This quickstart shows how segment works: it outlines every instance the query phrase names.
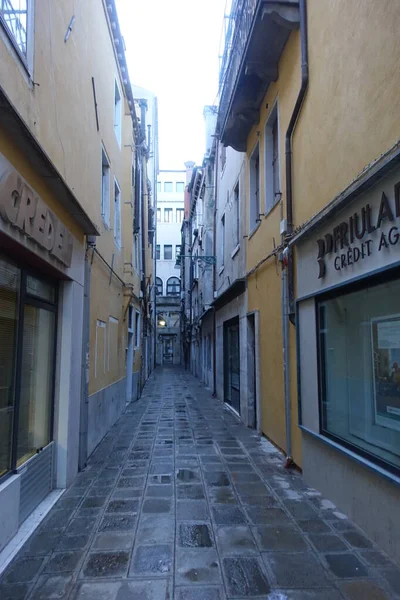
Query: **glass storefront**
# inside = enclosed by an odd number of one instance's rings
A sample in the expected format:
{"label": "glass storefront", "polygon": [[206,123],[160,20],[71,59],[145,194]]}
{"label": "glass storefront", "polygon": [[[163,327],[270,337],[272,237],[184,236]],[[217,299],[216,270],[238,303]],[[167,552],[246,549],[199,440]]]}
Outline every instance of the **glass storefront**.
{"label": "glass storefront", "polygon": [[320,380],[320,394],[322,406],[322,431],[393,470],[400,469],[400,280],[394,280],[324,300],[318,303]]}
{"label": "glass storefront", "polygon": [[0,255],[0,477],[18,467],[48,444],[52,438],[52,416],[55,358],[56,316],[57,287],[54,283],[25,270]]}

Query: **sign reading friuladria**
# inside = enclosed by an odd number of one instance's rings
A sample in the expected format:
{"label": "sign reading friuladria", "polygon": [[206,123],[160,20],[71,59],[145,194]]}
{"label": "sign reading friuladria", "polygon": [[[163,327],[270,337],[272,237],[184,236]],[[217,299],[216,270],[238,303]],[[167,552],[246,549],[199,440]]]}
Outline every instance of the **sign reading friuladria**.
{"label": "sign reading friuladria", "polygon": [[3,221],[10,224],[12,228],[18,230],[24,235],[33,240],[39,246],[64,265],[70,267],[72,258],[73,246],[73,239],[72,235],[59,219],[48,207],[42,199],[25,181],[12,165],[0,153],[0,216]]}
{"label": "sign reading friuladria", "polygon": [[[336,271],[340,271],[368,258],[375,252],[380,252],[385,249],[395,246],[400,243],[400,227],[393,222],[400,220],[400,183],[396,183],[393,190],[393,197],[389,197],[382,191],[379,207],[373,208],[367,204],[333,228],[332,232],[317,240],[318,251],[317,260],[319,268],[318,279],[324,278],[326,271],[326,262],[328,258],[332,258],[333,267]],[[388,230],[387,225],[393,223]]]}

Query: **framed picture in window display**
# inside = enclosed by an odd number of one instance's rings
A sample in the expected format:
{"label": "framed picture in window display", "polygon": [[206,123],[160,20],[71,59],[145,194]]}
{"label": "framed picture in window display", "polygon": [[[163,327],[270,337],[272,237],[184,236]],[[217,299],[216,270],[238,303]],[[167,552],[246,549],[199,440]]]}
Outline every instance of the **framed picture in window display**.
{"label": "framed picture in window display", "polygon": [[371,330],[374,391],[375,419],[377,424],[400,431],[400,313],[380,318],[371,320]]}

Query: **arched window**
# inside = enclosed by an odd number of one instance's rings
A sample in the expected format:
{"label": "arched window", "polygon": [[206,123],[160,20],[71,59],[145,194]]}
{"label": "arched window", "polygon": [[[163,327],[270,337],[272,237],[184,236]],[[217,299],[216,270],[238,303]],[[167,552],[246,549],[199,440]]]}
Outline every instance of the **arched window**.
{"label": "arched window", "polygon": [[175,277],[172,277],[168,279],[167,284],[167,296],[179,296],[180,294],[180,282],[179,278]]}
{"label": "arched window", "polygon": [[163,282],[161,278],[157,277],[156,278],[156,295],[162,295],[163,293]]}

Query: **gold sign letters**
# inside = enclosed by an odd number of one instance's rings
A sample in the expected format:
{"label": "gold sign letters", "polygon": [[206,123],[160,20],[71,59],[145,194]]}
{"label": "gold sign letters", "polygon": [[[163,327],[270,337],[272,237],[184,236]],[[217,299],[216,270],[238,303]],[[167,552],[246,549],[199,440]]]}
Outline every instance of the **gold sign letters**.
{"label": "gold sign letters", "polygon": [[33,240],[42,248],[48,251],[50,255],[54,257],[67,267],[71,265],[73,246],[73,240],[72,235],[38,195],[28,185],[25,181],[9,162],[0,154],[0,217],[6,222]]}

